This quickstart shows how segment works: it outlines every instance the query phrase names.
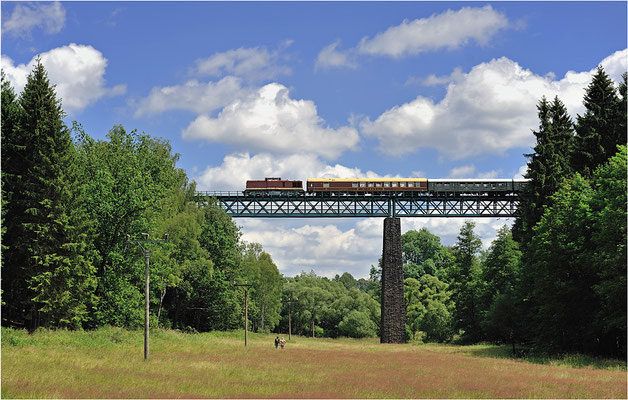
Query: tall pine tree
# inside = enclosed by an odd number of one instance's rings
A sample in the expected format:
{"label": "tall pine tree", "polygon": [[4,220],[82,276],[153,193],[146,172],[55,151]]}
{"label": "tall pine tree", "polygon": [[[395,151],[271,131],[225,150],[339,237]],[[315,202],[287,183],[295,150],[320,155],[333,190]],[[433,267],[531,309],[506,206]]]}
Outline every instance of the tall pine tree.
{"label": "tall pine tree", "polygon": [[477,256],[481,248],[481,239],[474,231],[475,223],[467,220],[461,229],[454,247],[454,254],[455,262],[449,273],[450,288],[455,306],[454,320],[455,327],[464,331],[463,337],[464,341],[474,342],[482,339],[479,314],[480,312],[478,278],[480,274],[480,265]]}
{"label": "tall pine tree", "polygon": [[612,81],[600,65],[594,75],[591,82],[587,88],[584,98],[585,114],[577,117],[576,138],[576,149],[573,156],[573,166],[576,171],[588,176],[600,165],[605,162],[617,152],[617,145],[626,144],[625,101],[620,100],[617,94],[617,90]]}
{"label": "tall pine tree", "polygon": [[24,323],[23,319],[24,311],[28,304],[28,292],[26,280],[23,269],[19,267],[19,250],[16,246],[20,240],[20,225],[15,223],[25,213],[24,205],[14,196],[19,196],[22,176],[24,171],[24,142],[20,137],[21,132],[18,128],[21,111],[21,107],[16,94],[2,71],[1,118],[1,160],[2,204],[2,309],[3,321],[20,326]]}
{"label": "tall pine tree", "polygon": [[75,183],[74,149],[70,135],[62,120],[64,114],[42,63],[38,60],[19,99],[21,110],[17,131],[9,141],[11,148],[19,152],[20,178],[3,180],[3,188],[17,212],[6,218],[7,236],[11,235],[5,254],[3,268],[14,272],[3,277],[3,287],[19,286],[18,298],[6,298],[7,303],[15,301],[15,306],[22,315],[11,316],[27,323],[31,329],[40,325],[51,326],[80,327],[87,318],[94,284],[92,267],[86,255],[87,250],[78,203],[78,189]]}
{"label": "tall pine tree", "polygon": [[563,180],[571,175],[572,171],[570,163],[574,137],[573,124],[562,101],[557,96],[550,104],[544,96],[537,106],[540,123],[538,130],[533,132],[536,138],[534,153],[525,155],[530,159],[525,177],[531,180],[521,195],[518,218],[513,229],[516,238],[524,247],[530,242],[534,225],[540,220],[543,211],[543,207],[550,204],[550,197],[558,188]]}

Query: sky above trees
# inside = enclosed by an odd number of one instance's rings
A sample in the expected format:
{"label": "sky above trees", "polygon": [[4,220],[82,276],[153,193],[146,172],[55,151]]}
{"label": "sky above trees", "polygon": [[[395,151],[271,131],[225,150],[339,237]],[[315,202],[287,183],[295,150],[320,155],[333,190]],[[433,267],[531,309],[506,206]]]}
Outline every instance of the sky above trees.
{"label": "sky above trees", "polygon": [[[349,3],[66,2],[46,3],[2,2],[2,68],[19,94],[39,54],[67,114],[66,124],[77,119],[91,136],[100,139],[116,124],[167,139],[181,156],[178,164],[198,183],[198,190],[242,190],[246,180],[274,176],[304,180],[310,177],[369,177],[388,176],[440,178],[519,178],[525,170],[524,152],[529,154],[538,122],[536,105],[540,98],[559,96],[572,118],[583,113],[582,96],[599,63],[616,82],[627,66],[626,2],[488,3],[453,2]],[[366,277],[381,254],[382,221],[378,219],[330,220],[270,220],[238,219],[245,240],[262,243],[284,275],[294,275],[303,270],[330,276],[347,271],[356,277]],[[415,219],[403,219],[402,230],[426,228],[443,238],[443,244],[453,244],[464,221],[460,219]],[[483,219],[475,221],[486,248],[506,220]]]}

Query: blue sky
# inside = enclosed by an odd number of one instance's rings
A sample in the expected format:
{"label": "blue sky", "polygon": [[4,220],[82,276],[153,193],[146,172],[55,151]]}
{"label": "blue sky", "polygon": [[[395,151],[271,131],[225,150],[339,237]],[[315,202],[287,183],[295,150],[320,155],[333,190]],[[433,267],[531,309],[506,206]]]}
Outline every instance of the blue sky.
{"label": "blue sky", "polygon": [[[573,117],[582,112],[582,95],[592,71],[601,63],[615,80],[628,65],[626,2],[344,2],[340,3],[304,2],[185,2],[2,2],[2,68],[19,91],[36,55],[40,54],[65,108],[68,123],[77,119],[91,136],[102,139],[115,123],[167,139],[181,156],[179,164],[202,190],[242,190],[246,180],[274,176],[304,180],[311,177],[417,176],[431,178],[520,177],[537,123],[535,105],[541,96],[560,96]],[[288,276],[310,268],[327,277],[347,270],[357,277],[366,275],[381,253],[381,219],[332,220],[264,220],[238,219],[245,240],[260,242],[273,257],[282,273]],[[402,221],[402,230],[426,228],[442,237],[444,244],[453,244],[463,220],[414,218]],[[476,221],[486,247],[495,236],[495,229],[509,220],[484,219]]]}

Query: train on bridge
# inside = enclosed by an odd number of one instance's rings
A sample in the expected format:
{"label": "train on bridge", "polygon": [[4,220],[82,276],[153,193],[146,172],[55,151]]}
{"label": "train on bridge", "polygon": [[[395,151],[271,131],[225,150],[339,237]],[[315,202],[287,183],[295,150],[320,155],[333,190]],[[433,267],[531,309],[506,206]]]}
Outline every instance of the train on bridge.
{"label": "train on bridge", "polygon": [[305,190],[301,180],[286,180],[271,177],[263,180],[247,180],[244,195],[297,195],[306,193],[315,194],[341,195],[346,194],[365,194],[400,195],[417,193],[466,194],[503,194],[520,192],[528,181],[527,179],[437,179],[415,178],[381,178],[363,179],[315,178],[307,180]]}

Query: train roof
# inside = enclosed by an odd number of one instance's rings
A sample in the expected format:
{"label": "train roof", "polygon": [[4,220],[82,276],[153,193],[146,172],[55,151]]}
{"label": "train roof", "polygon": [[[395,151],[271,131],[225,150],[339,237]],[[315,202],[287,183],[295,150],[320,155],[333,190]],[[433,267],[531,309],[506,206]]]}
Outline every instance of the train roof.
{"label": "train roof", "polygon": [[499,183],[504,182],[510,182],[514,180],[512,179],[502,179],[500,178],[482,179],[475,178],[471,179],[434,179],[430,178],[429,181],[438,183],[443,182],[452,182],[456,183],[461,182],[471,182],[486,183],[495,182]]}
{"label": "train roof", "polygon": [[370,179],[362,178],[357,178],[353,179],[349,178],[309,178],[307,182],[418,182],[427,182],[427,178],[374,178]]}

